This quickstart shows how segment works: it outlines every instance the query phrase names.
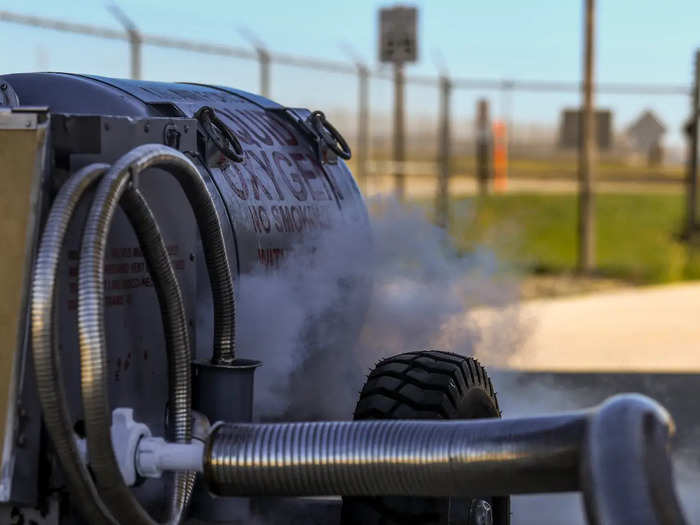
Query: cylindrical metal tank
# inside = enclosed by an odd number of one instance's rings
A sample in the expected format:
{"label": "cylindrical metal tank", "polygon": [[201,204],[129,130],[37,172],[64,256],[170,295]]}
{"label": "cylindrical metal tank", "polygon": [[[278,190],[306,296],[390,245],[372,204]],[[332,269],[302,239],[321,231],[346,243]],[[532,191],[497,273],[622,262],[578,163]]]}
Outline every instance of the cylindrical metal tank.
{"label": "cylindrical metal tank", "polygon": [[[69,174],[92,162],[111,163],[136,146],[146,143],[163,143],[187,154],[205,179],[218,210],[237,296],[255,296],[255,280],[245,280],[246,275],[272,275],[295,253],[313,254],[319,243],[332,239],[349,239],[359,259],[367,256],[371,242],[365,203],[343,158],[347,155],[345,142],[318,112],[282,106],[260,96],[225,87],[125,80],[56,73],[9,74],[0,78],[14,92],[13,106],[48,106],[51,123],[50,170],[45,174],[46,206]],[[136,417],[158,433],[164,431],[167,395],[167,375],[157,300],[136,239],[124,214],[118,211],[108,242],[105,270],[105,316],[110,383],[110,399],[114,406],[132,406]],[[161,229],[182,288],[197,362],[208,363],[212,356],[213,333],[212,296],[195,218],[179,185],[164,173],[153,173],[138,180]],[[57,303],[60,347],[69,401],[78,429],[82,428],[76,312],[78,255],[82,225],[90,202],[81,204],[66,237]],[[334,351],[349,351],[362,324],[369,282],[327,267],[347,291],[340,309],[325,317],[323,335],[314,335],[314,326],[304,332],[315,345]],[[251,389],[253,368],[246,368],[245,385],[226,387],[225,373],[199,365],[194,398],[202,375],[216,377],[216,394],[227,409],[226,420],[243,421],[251,418],[250,400],[230,400],[240,388]],[[162,484],[151,479],[134,490],[146,507],[156,507],[162,495]],[[323,279],[324,264],[302,269],[316,279]],[[255,348],[239,348],[241,356],[257,359]],[[236,301],[238,315],[245,317],[246,301]],[[277,319],[260,319],[274,331]]]}

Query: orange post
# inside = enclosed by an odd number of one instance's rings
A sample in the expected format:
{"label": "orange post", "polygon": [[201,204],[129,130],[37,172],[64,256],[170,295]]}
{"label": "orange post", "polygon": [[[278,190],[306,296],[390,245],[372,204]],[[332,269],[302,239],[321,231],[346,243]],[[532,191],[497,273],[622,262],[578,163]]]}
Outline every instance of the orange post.
{"label": "orange post", "polygon": [[504,121],[499,120],[493,122],[493,190],[496,192],[503,192],[507,189],[508,155],[507,129]]}

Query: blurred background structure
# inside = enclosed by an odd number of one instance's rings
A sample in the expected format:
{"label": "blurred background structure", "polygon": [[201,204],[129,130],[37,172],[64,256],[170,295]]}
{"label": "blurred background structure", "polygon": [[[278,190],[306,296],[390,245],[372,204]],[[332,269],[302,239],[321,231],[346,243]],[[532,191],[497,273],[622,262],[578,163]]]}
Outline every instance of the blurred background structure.
{"label": "blurred background structure", "polygon": [[[515,1],[492,7],[452,2],[398,6],[382,3],[341,4],[320,9],[312,2],[298,2],[292,10],[283,2],[270,1],[232,7],[219,0],[194,5],[173,1],[166,9],[156,2],[75,0],[70,10],[50,1],[0,2],[0,41],[3,72],[38,70],[66,71],[149,80],[184,81],[228,85],[269,96],[286,105],[322,109],[353,146],[350,166],[365,194],[392,193],[425,206],[437,224],[448,227],[462,250],[487,243],[508,265],[534,278],[533,295],[558,294],[562,278],[540,287],[548,278],[584,269],[588,279],[577,279],[575,286],[594,287],[611,279],[635,284],[676,281],[700,276],[700,259],[695,250],[697,141],[689,141],[690,117],[698,107],[693,16],[700,8],[690,1],[677,0],[662,11],[632,2],[603,2],[597,12],[591,2],[546,2],[525,9]],[[580,150],[583,101],[587,5],[597,31],[591,31],[592,104],[591,149]],[[591,154],[591,195],[599,195],[586,209],[580,164]],[[592,222],[583,231],[583,210]]]}

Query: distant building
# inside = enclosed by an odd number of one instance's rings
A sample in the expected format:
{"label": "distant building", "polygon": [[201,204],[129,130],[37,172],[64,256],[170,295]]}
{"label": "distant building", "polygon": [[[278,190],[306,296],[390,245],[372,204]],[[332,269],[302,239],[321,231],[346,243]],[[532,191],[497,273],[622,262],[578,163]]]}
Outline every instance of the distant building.
{"label": "distant building", "polygon": [[645,110],[640,117],[629,126],[626,133],[630,140],[631,144],[636,151],[643,154],[647,157],[649,165],[657,165],[661,163],[663,159],[662,137],[666,131],[666,127],[656,115],[650,110]]}
{"label": "distant building", "polygon": [[[564,109],[562,113],[559,144],[561,148],[578,148],[579,142],[581,121],[580,117],[581,111],[578,109]],[[595,132],[598,150],[607,150],[611,148],[613,144],[612,123],[612,112],[609,110],[596,110],[595,115],[596,127]]]}

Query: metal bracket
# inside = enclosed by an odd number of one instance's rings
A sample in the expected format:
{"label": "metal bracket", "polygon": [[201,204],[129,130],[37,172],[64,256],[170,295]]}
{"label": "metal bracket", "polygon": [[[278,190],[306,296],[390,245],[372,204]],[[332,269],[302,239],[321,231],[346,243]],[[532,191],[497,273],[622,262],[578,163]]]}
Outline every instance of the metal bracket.
{"label": "metal bracket", "polygon": [[48,110],[48,106],[29,106],[7,107],[0,106],[0,129],[14,130],[27,129],[36,129],[37,125],[46,121]]}
{"label": "metal bracket", "polygon": [[8,82],[0,78],[0,106],[5,106],[16,107],[20,105],[19,97],[15,91]]}

